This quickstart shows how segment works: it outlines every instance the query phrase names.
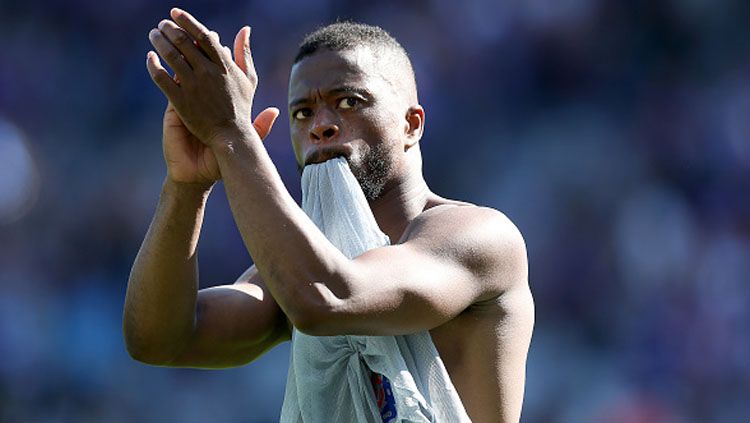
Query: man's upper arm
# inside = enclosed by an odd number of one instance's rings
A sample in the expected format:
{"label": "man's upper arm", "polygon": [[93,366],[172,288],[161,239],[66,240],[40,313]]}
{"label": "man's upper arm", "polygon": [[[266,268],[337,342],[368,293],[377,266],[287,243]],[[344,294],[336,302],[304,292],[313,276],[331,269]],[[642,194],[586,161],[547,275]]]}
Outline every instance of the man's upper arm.
{"label": "man's upper arm", "polygon": [[217,286],[200,290],[198,294],[195,329],[191,340],[178,358],[171,362],[169,366],[182,367],[220,368],[243,365],[255,359],[280,342],[290,339],[291,333],[287,318],[273,298],[258,274],[257,270],[252,266],[238,278],[234,284]]}
{"label": "man's upper arm", "polygon": [[502,214],[492,209],[469,206],[460,206],[425,212],[412,223],[400,244],[371,250],[354,259],[344,275],[352,288],[351,294],[344,298],[338,298],[322,284],[317,285],[325,305],[306,321],[307,325],[299,330],[316,335],[353,334],[370,335],[397,335],[432,329],[452,319],[475,302],[495,298],[514,283],[525,282],[527,277],[526,251],[522,237],[513,224]]}

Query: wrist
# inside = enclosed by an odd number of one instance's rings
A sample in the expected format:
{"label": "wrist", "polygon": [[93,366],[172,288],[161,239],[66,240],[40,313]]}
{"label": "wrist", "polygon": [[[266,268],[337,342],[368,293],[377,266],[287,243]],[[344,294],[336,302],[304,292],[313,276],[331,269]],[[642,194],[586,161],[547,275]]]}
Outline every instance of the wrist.
{"label": "wrist", "polygon": [[182,198],[196,198],[205,200],[210,193],[216,181],[196,182],[187,182],[177,181],[167,176],[163,184],[162,193],[164,195],[174,196]]}
{"label": "wrist", "polygon": [[205,144],[209,146],[215,153],[220,153],[226,151],[232,151],[238,146],[251,144],[254,140],[258,138],[257,134],[251,124],[245,125],[238,125],[240,124],[218,130],[217,130],[210,136],[206,140]]}

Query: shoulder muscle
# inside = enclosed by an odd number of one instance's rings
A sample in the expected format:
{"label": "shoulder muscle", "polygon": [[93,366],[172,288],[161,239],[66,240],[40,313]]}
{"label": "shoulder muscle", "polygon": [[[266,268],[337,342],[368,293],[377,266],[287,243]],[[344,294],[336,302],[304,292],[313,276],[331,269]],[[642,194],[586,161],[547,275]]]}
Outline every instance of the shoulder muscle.
{"label": "shoulder muscle", "polygon": [[487,284],[483,300],[496,296],[517,283],[526,283],[528,270],[525,242],[519,230],[503,213],[491,208],[472,206],[441,206],[425,211],[410,224],[402,239],[402,243],[427,249],[441,256],[448,256],[457,261],[478,278]]}

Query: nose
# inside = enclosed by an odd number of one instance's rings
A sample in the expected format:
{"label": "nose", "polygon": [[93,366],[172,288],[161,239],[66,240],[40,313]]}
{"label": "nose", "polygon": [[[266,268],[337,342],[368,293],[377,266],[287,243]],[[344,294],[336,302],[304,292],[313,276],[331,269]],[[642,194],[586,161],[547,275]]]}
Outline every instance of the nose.
{"label": "nose", "polygon": [[333,119],[322,117],[321,119],[317,119],[310,131],[310,138],[314,144],[324,143],[329,141],[337,136],[340,130],[333,120]]}

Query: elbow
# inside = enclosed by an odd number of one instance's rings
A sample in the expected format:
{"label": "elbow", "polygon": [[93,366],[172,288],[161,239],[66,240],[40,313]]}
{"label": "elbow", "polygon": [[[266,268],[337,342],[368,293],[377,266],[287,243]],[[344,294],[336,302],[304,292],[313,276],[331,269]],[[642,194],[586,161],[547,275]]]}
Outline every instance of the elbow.
{"label": "elbow", "polygon": [[[343,335],[346,329],[341,324],[347,321],[345,315],[351,301],[351,291],[348,286],[352,278],[337,270],[327,277],[312,276],[305,277],[316,282],[310,282],[306,290],[296,290],[288,298],[288,306],[285,310],[290,322],[298,331],[311,336],[328,336]],[[345,287],[333,290],[332,286]],[[314,281],[328,280],[328,283]]]}
{"label": "elbow", "polygon": [[305,318],[294,321],[291,322],[298,331],[310,336],[333,336],[340,334],[333,330],[321,320],[318,318],[305,317]]}
{"label": "elbow", "polygon": [[124,338],[126,350],[129,356],[134,360],[145,364],[154,365],[158,365],[162,364],[156,355],[150,349],[146,343],[139,339],[139,337],[131,331],[126,329],[124,332]]}
{"label": "elbow", "polygon": [[135,360],[144,364],[155,366],[169,366],[175,357],[172,350],[163,346],[156,342],[149,342],[148,338],[140,335],[137,331],[126,327],[123,332],[126,350],[130,357]]}
{"label": "elbow", "polygon": [[312,336],[331,336],[343,334],[337,329],[336,308],[335,304],[341,300],[336,299],[336,303],[329,300],[321,301],[319,298],[314,300],[308,299],[304,301],[300,301],[288,315],[290,321],[297,330],[305,334]]}
{"label": "elbow", "polygon": [[149,354],[147,349],[140,347],[134,345],[126,342],[126,349],[130,357],[134,360],[145,364],[159,366],[165,364],[159,360],[155,357],[153,355]]}
{"label": "elbow", "polygon": [[332,330],[329,318],[325,309],[321,308],[307,306],[305,309],[299,309],[289,316],[289,318],[293,326],[299,331],[307,335],[314,336],[330,336],[338,334]]}
{"label": "elbow", "polygon": [[126,343],[126,349],[131,358],[141,363],[153,366],[169,366],[174,359],[173,357],[163,354],[163,352],[149,348]]}

